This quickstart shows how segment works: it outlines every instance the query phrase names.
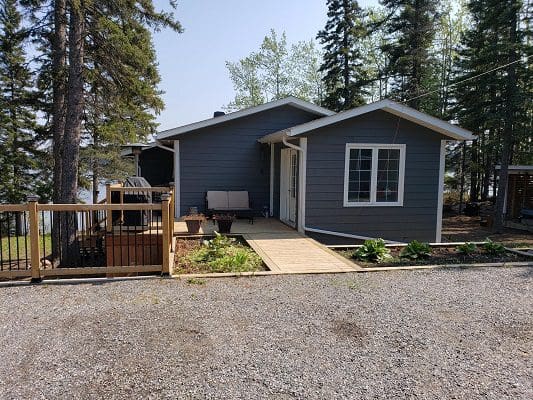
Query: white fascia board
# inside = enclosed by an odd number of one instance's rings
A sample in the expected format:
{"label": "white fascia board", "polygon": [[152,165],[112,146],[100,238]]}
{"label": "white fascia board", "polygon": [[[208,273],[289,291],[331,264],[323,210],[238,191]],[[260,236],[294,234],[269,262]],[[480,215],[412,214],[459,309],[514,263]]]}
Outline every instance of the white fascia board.
{"label": "white fascia board", "polygon": [[[290,128],[289,132],[285,132],[290,136],[295,136],[326,126],[367,113],[378,110],[383,110],[411,121],[417,124],[457,140],[471,140],[475,139],[471,132],[452,124],[387,99],[359,107],[326,117],[309,122],[301,125]],[[277,132],[270,135],[274,137]],[[269,138],[266,136],[260,140]]]}
{"label": "white fascia board", "polygon": [[195,130],[215,125],[236,119],[285,105],[291,105],[297,108],[322,116],[328,116],[336,114],[332,111],[308,102],[292,97],[288,97],[283,99],[273,101],[253,107],[227,114],[222,116],[211,118],[201,121],[157,133],[157,140],[162,140],[166,138],[172,137]]}

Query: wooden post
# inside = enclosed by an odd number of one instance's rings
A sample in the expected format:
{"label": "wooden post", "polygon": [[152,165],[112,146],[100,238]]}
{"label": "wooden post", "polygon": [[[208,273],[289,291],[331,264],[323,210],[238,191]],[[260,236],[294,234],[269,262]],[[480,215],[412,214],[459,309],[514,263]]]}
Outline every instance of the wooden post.
{"label": "wooden post", "polygon": [[[106,228],[107,232],[111,232],[112,230],[112,211],[107,209],[106,214]],[[107,181],[105,185],[106,185],[106,204],[112,204],[111,193],[111,182]]]}
{"label": "wooden post", "polygon": [[175,193],[174,182],[169,183],[171,197],[170,204],[170,215],[172,226],[172,230],[173,228],[173,224],[175,220]]}
{"label": "wooden post", "polygon": [[30,258],[31,264],[31,282],[41,282],[40,268],[41,260],[40,262],[39,235],[39,221],[37,207],[38,196],[28,196],[27,199],[29,215],[30,240],[31,252]]}
{"label": "wooden post", "polygon": [[170,196],[168,193],[164,193],[161,195],[162,217],[162,230],[163,228],[162,237],[162,273],[166,275],[170,273],[170,255],[171,249],[170,244],[172,236],[172,231],[170,228],[169,210],[170,200]]}

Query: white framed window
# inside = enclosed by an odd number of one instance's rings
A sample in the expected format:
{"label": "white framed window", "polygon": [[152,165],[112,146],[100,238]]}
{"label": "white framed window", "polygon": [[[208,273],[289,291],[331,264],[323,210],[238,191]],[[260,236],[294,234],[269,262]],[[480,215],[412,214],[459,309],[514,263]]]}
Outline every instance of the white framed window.
{"label": "white framed window", "polygon": [[344,194],[344,207],[375,206],[403,206],[403,200],[406,144],[365,144],[347,143],[345,157]]}

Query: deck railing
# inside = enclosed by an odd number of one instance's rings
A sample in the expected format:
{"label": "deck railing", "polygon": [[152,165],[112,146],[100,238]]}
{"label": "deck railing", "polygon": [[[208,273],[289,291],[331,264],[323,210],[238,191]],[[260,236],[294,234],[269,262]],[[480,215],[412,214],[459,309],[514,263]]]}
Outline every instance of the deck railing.
{"label": "deck railing", "polygon": [[[0,278],[7,279],[30,277],[36,281],[48,276],[74,276],[127,274],[152,272],[171,273],[172,252],[173,217],[170,211],[171,195],[162,191],[161,203],[111,204],[102,203],[96,204],[38,204],[36,197],[28,198],[28,203],[19,205],[0,205]],[[57,234],[52,235],[52,226],[59,227]]]}

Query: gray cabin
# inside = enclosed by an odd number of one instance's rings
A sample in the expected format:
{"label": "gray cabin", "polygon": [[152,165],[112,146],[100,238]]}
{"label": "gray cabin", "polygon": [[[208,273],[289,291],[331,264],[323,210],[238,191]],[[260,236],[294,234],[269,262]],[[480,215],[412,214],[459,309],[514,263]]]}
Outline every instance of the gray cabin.
{"label": "gray cabin", "polygon": [[283,99],[228,114],[217,113],[210,119],[160,132],[155,142],[144,148],[139,157],[138,171],[154,186],[174,182],[176,194],[176,216],[186,215],[192,206],[206,212],[206,192],[211,191],[247,191],[254,213],[258,216],[265,214],[325,243],[342,243],[379,237],[391,242],[406,242],[414,239],[431,242],[441,242],[445,147],[447,141],[472,140],[472,133],[459,127],[389,100],[383,100],[340,113],[336,113],[293,97]]}

